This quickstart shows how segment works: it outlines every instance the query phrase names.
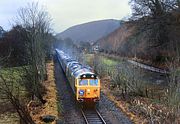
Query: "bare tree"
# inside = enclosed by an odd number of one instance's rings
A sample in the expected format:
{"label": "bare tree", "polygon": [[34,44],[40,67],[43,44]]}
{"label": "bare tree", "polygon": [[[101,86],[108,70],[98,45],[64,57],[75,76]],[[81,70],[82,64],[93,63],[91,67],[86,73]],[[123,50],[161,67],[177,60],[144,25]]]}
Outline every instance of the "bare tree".
{"label": "bare tree", "polygon": [[169,11],[177,9],[179,4],[179,0],[130,0],[130,3],[132,7],[133,11],[133,15],[136,17],[150,16],[157,17],[164,15],[167,12],[171,12]]}
{"label": "bare tree", "polygon": [[43,100],[41,92],[41,85],[44,80],[45,78],[46,80],[46,65],[45,63],[46,53],[44,48],[48,38],[47,37],[51,30],[50,28],[51,24],[51,19],[48,14],[44,9],[39,7],[38,3],[30,3],[32,4],[27,4],[29,5],[25,7],[20,9],[18,12],[16,24],[21,25],[25,30],[24,34],[23,32],[23,37],[25,37],[26,41],[25,40],[28,52],[28,55],[25,55],[30,58],[29,64],[30,70],[31,71],[27,70],[27,71],[32,77],[30,78],[32,83],[31,82],[32,88],[32,93],[33,97],[34,95],[43,103],[47,102],[44,100]]}

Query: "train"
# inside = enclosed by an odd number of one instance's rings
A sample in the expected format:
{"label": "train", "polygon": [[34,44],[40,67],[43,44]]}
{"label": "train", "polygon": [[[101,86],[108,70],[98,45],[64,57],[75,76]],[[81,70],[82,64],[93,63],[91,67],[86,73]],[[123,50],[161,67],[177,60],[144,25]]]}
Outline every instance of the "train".
{"label": "train", "polygon": [[67,78],[75,96],[76,100],[77,101],[81,103],[93,103],[97,104],[99,102],[100,98],[100,78],[95,74],[93,70],[90,66],[86,66],[80,63],[76,60],[72,58],[61,50],[57,49],[55,49],[56,56],[58,61],[62,68]]}

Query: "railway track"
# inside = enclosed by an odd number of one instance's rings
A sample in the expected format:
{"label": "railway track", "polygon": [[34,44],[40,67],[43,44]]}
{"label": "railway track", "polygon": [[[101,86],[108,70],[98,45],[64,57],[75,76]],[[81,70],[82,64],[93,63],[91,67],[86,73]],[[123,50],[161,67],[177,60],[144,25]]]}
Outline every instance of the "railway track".
{"label": "railway track", "polygon": [[82,114],[86,123],[87,124],[106,124],[105,120],[103,118],[99,112],[96,108],[92,109],[81,109]]}

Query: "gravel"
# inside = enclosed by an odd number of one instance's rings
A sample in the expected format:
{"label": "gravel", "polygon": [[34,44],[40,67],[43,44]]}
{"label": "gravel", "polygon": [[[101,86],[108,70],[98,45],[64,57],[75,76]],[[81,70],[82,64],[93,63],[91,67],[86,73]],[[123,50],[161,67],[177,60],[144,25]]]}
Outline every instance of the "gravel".
{"label": "gravel", "polygon": [[117,106],[111,101],[102,93],[101,94],[101,99],[99,103],[99,107],[98,107],[100,112],[105,119],[108,124],[133,124],[133,123],[126,115],[121,112],[119,108],[117,108]]}

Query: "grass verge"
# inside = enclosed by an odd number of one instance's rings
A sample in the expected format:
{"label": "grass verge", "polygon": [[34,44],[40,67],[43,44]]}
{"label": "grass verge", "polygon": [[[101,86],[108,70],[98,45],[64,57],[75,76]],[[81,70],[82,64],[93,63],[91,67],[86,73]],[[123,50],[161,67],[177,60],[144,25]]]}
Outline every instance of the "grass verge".
{"label": "grass verge", "polygon": [[[13,94],[15,95],[19,95],[20,99],[25,100],[27,92],[25,90],[25,85],[24,87],[23,83],[25,80],[26,79],[22,78],[25,74],[24,69],[24,67],[13,67],[9,68],[1,68],[0,73],[0,74],[8,84],[8,86],[6,87],[3,82],[3,81],[0,80],[0,84],[1,88],[7,88],[11,89]],[[19,124],[20,120],[18,115],[12,105],[4,94],[0,94],[0,124]],[[18,92],[17,90],[18,88]]]}
{"label": "grass verge", "polygon": [[[52,60],[51,62],[47,63],[47,70],[48,78],[43,84],[46,90],[45,93],[46,94],[42,97],[47,101],[44,105],[42,104],[38,104],[37,102],[33,101],[32,100],[29,104],[29,110],[31,111],[31,115],[33,119],[36,122],[34,123],[40,124],[44,124],[44,123],[41,119],[42,116],[48,115],[52,115],[56,117],[56,120],[58,119],[59,115],[58,111],[59,109],[59,105],[57,91],[55,82],[54,73],[54,65]],[[56,121],[53,122],[50,124],[56,124]]]}

